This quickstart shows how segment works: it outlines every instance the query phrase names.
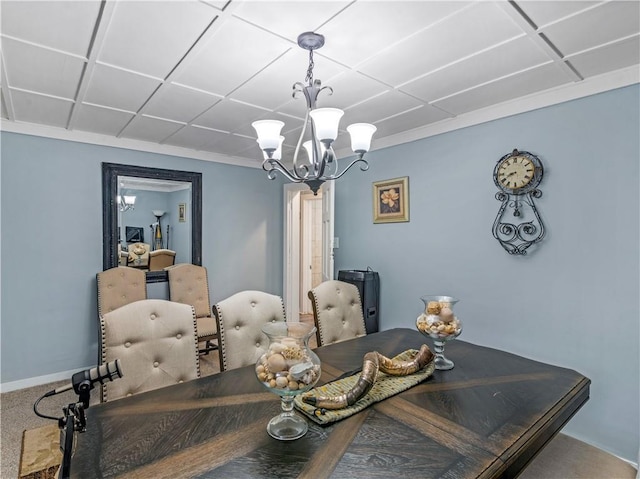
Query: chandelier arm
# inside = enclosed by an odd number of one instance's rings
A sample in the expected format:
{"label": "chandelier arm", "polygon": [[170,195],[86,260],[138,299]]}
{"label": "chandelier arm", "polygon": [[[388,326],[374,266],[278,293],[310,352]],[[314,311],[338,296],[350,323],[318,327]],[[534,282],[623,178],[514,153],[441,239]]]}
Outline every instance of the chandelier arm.
{"label": "chandelier arm", "polygon": [[[293,174],[303,179],[307,178],[309,174],[309,168],[305,165],[298,165],[298,159],[300,148],[303,142],[304,135],[306,131],[307,125],[309,121],[309,109],[307,109],[304,122],[302,128],[296,147],[294,154],[293,161]],[[312,127],[312,135],[313,133],[313,125]]]}
{"label": "chandelier arm", "polygon": [[338,179],[342,177],[349,169],[357,163],[362,163],[364,164],[360,166],[361,171],[366,171],[369,169],[369,165],[367,161],[363,158],[363,154],[360,154],[358,158],[352,161],[341,173],[331,179]]}
{"label": "chandelier arm", "polygon": [[279,160],[273,159],[268,159],[263,161],[262,166],[264,170],[268,172],[268,179],[275,179],[275,172],[278,172],[284,175],[289,181],[297,183],[303,182],[305,178],[298,177],[293,175]]}

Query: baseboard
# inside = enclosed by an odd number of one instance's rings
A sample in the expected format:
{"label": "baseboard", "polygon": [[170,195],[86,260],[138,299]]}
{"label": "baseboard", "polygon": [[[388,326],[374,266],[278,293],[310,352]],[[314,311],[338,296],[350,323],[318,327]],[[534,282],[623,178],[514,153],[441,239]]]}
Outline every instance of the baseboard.
{"label": "baseboard", "polygon": [[88,366],[85,368],[80,368],[72,370],[59,372],[51,374],[4,383],[0,383],[0,393],[10,392],[17,390],[41,385],[59,381],[67,380],[71,383],[71,378],[73,374],[81,370],[90,368],[93,366]]}

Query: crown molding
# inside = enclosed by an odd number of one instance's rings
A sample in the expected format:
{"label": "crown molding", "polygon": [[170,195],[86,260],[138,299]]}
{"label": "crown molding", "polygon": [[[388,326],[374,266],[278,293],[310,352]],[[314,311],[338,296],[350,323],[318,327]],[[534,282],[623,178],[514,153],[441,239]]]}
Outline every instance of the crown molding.
{"label": "crown molding", "polygon": [[[372,151],[399,145],[479,124],[554,105],[635,84],[640,83],[640,69],[638,65],[629,67],[589,78],[585,80],[560,86],[447,119],[431,124],[386,137],[372,140]],[[132,139],[112,137],[93,133],[22,122],[12,121],[2,118],[0,124],[0,130],[10,132],[125,149],[154,153],[253,168],[261,168],[261,161],[253,160],[210,152],[200,151],[169,145],[158,144]],[[339,158],[353,155],[349,148],[345,148],[336,152]]]}

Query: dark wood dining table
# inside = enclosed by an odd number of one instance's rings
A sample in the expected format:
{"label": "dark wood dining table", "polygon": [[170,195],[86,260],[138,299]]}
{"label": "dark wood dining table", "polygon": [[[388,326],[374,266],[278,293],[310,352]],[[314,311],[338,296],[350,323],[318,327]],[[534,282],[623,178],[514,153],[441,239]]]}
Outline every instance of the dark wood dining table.
{"label": "dark wood dining table", "polygon": [[[253,366],[233,370],[91,407],[87,411],[87,431],[77,435],[75,454],[70,465],[73,478],[325,478],[490,478],[515,477],[579,409],[588,400],[590,380],[575,371],[538,362],[498,350],[476,345],[458,339],[447,344],[446,355],[456,363],[450,371],[436,371],[424,382],[375,404],[350,417],[324,427],[309,421],[309,430],[303,438],[293,441],[277,441],[266,432],[267,421],[280,412],[279,398],[264,388],[256,379]],[[431,342],[415,330],[402,328],[389,330],[315,349],[322,362],[320,385],[360,366],[365,353],[376,350],[389,357]]]}

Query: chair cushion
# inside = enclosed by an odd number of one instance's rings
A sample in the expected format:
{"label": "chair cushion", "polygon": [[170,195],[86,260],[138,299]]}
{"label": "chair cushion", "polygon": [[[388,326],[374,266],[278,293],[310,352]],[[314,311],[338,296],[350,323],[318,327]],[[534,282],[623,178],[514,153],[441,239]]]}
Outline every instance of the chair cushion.
{"label": "chair cushion", "polygon": [[355,285],[341,281],[331,280],[322,283],[308,293],[313,302],[314,314],[318,330],[319,342],[321,346],[358,337],[364,336],[366,332],[359,291]]}
{"label": "chair cushion", "polygon": [[102,364],[120,359],[123,377],[102,386],[102,400],[107,401],[194,379],[199,377],[198,346],[195,330],[195,315],[192,306],[163,300],[154,299],[137,301],[105,314],[101,319]]}
{"label": "chair cushion", "polygon": [[196,318],[196,325],[197,335],[200,341],[205,338],[214,337],[217,333],[216,322],[213,316],[209,316],[207,317],[202,317]]}
{"label": "chair cushion", "polygon": [[145,299],[147,297],[145,272],[137,269],[126,267],[115,267],[97,274],[98,306],[98,315],[102,316],[129,303]]}
{"label": "chair cushion", "polygon": [[216,304],[215,308],[220,339],[221,369],[226,370],[254,364],[267,349],[269,343],[268,339],[261,329],[267,322],[286,321],[284,305],[281,297],[258,291],[242,291]]}

